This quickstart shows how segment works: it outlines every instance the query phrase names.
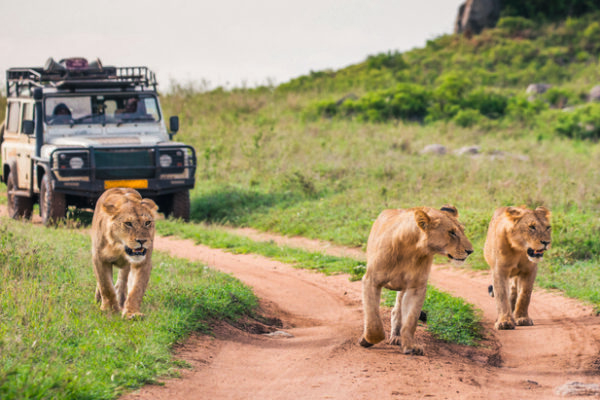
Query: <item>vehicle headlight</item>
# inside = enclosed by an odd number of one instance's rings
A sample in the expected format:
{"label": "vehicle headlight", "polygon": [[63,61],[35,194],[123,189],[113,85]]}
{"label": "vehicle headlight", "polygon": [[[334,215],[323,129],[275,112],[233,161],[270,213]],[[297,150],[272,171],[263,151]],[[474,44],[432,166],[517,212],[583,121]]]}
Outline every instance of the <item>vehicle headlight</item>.
{"label": "vehicle headlight", "polygon": [[162,168],[166,168],[171,166],[173,162],[173,160],[171,156],[167,154],[162,154],[159,159],[160,165]]}
{"label": "vehicle headlight", "polygon": [[80,169],[84,166],[84,162],[82,158],[80,157],[71,157],[69,161],[69,166],[73,169]]}

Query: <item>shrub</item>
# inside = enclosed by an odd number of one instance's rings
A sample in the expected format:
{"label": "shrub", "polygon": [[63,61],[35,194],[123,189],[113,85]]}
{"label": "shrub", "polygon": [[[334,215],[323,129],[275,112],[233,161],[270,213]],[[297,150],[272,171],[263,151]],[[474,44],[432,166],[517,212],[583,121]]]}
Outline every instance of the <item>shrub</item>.
{"label": "shrub", "polygon": [[508,103],[508,98],[502,94],[482,89],[476,89],[468,94],[464,102],[465,106],[479,111],[479,113],[489,118],[497,118],[501,117],[505,114]]}
{"label": "shrub", "polygon": [[589,139],[596,140],[600,139],[600,104],[594,103],[589,103],[574,110],[560,114],[557,119],[557,122],[555,128],[556,132],[567,137],[577,139]]}
{"label": "shrub", "polygon": [[474,109],[465,109],[459,111],[452,120],[455,124],[461,127],[470,127],[477,124],[483,117],[479,111]]}

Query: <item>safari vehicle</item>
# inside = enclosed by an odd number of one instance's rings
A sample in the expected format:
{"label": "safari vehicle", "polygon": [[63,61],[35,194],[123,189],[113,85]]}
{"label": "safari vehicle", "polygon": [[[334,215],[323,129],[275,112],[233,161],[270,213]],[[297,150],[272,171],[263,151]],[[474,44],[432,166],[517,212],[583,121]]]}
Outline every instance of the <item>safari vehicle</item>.
{"label": "safari vehicle", "polygon": [[0,146],[2,165],[2,181],[6,184],[9,214],[13,218],[31,218],[34,203],[39,203],[40,216],[46,225],[64,218],[68,207],[93,208],[97,200],[105,190],[114,187],[129,187],[138,190],[142,196],[152,198],[166,216],[189,220],[190,210],[189,190],[194,187],[196,157],[194,148],[171,140],[179,129],[178,116],[170,116],[168,132],[158,99],[156,75],[146,67],[123,67],[103,66],[99,60],[89,63],[85,58],[70,58],[55,62],[51,57],[43,67],[11,68],[6,71],[7,110],[4,125],[0,130]]}

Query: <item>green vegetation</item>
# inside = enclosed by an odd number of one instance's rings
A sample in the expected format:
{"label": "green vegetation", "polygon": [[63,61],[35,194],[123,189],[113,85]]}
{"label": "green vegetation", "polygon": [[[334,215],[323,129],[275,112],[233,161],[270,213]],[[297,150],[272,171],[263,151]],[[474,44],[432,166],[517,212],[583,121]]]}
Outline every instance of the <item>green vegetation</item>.
{"label": "green vegetation", "polygon": [[[476,309],[470,304],[459,298],[453,297],[430,286],[428,286],[426,299],[422,309],[427,311],[427,330],[433,334],[437,338],[450,342],[474,346],[483,338],[483,329],[481,325],[481,311]],[[385,290],[383,292],[384,305],[391,307],[395,306],[396,292]]]}
{"label": "green vegetation", "polygon": [[151,281],[142,306],[147,318],[140,321],[123,321],[120,316],[103,314],[94,301],[95,280],[90,263],[90,237],[64,229],[47,229],[3,218],[0,225],[0,399],[113,399],[125,390],[155,382],[156,376],[176,375],[176,369],[186,366],[171,356],[172,347],[195,331],[208,332],[210,320],[221,319],[236,320],[239,316],[252,313],[258,302],[250,290],[232,277],[209,269],[202,265],[155,253]]}
{"label": "green vegetation", "polygon": [[[288,235],[300,235],[352,246],[364,246],[373,220],[383,208],[452,204],[456,205],[477,252],[469,260],[474,268],[487,268],[481,252],[488,223],[495,208],[507,205],[547,206],[553,211],[553,246],[541,267],[539,284],[564,290],[569,294],[599,305],[593,285],[595,278],[579,279],[582,272],[598,276],[592,267],[599,263],[600,199],[600,172],[594,167],[600,160],[598,106],[586,102],[591,87],[600,84],[598,12],[547,24],[513,15],[503,17],[497,27],[472,38],[448,35],[429,41],[426,47],[404,53],[392,52],[369,56],[364,62],[336,71],[318,71],[275,87],[206,91],[193,86],[176,85],[163,98],[166,114],[179,114],[183,127],[178,139],[196,146],[199,157],[198,184],[192,194],[192,219],[203,222],[252,227]],[[551,89],[529,101],[525,90],[530,83],[552,84]],[[449,154],[442,156],[420,154],[424,146],[435,143],[447,146]],[[455,154],[464,146],[478,146],[480,152],[474,156]]]}

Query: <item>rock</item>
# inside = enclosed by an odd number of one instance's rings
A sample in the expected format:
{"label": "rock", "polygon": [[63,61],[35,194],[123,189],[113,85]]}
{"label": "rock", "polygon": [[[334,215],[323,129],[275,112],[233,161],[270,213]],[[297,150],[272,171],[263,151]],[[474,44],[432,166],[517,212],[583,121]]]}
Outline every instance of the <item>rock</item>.
{"label": "rock", "polygon": [[475,155],[480,153],[480,147],[475,145],[473,146],[465,146],[455,151],[455,154],[460,156],[461,155]]}
{"label": "rock", "polygon": [[480,33],[485,28],[490,28],[495,26],[499,18],[501,9],[501,0],[467,0],[459,8],[454,30],[455,33],[476,34]]}
{"label": "rock", "polygon": [[529,84],[526,90],[526,94],[542,94],[552,87],[552,85],[550,84],[541,84],[537,83],[539,84]]}
{"label": "rock", "polygon": [[600,85],[596,86],[595,86],[590,90],[589,97],[589,101],[600,101]]}
{"label": "rock", "polygon": [[429,154],[444,155],[448,152],[445,146],[438,144],[431,144],[426,146],[425,147],[421,152],[421,154]]}
{"label": "rock", "polygon": [[587,384],[579,382],[569,382],[555,389],[556,395],[567,396],[595,396],[600,395],[600,385],[596,384]]}
{"label": "rock", "polygon": [[283,331],[277,331],[273,332],[264,334],[266,336],[275,337],[288,338],[292,338],[295,337],[291,334],[287,332]]}

